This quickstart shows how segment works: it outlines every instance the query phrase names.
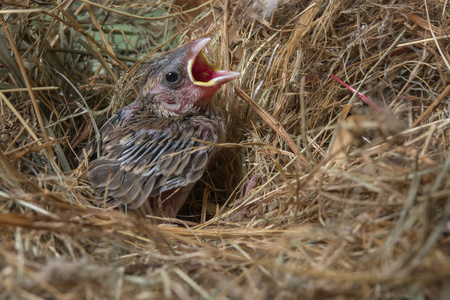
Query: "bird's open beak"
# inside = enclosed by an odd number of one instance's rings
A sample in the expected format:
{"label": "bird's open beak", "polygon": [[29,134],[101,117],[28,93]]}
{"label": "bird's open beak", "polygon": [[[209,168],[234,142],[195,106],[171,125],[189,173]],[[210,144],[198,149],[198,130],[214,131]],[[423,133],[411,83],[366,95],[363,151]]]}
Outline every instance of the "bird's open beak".
{"label": "bird's open beak", "polygon": [[201,50],[208,44],[211,39],[209,38],[203,38],[193,42],[188,46],[193,48],[191,48],[192,58],[188,62],[187,70],[191,81],[198,86],[210,87],[224,84],[237,78],[240,76],[240,73],[231,71],[220,70],[218,67],[213,65],[209,63],[203,54]]}

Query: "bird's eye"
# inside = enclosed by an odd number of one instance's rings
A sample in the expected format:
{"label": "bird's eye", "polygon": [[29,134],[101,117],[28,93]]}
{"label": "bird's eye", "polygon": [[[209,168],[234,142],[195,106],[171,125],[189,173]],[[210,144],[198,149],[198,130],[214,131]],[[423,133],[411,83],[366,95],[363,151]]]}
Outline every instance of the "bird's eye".
{"label": "bird's eye", "polygon": [[174,83],[178,81],[179,77],[178,73],[173,72],[169,72],[165,75],[165,79],[170,83]]}

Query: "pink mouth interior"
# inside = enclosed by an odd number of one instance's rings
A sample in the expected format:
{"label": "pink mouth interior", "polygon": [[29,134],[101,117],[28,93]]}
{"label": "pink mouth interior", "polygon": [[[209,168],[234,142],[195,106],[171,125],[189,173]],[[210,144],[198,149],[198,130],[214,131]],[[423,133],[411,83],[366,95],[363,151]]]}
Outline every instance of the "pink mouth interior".
{"label": "pink mouth interior", "polygon": [[219,77],[220,77],[217,73],[203,58],[199,53],[195,59],[192,69],[192,75],[195,80],[201,82],[208,82],[213,79]]}

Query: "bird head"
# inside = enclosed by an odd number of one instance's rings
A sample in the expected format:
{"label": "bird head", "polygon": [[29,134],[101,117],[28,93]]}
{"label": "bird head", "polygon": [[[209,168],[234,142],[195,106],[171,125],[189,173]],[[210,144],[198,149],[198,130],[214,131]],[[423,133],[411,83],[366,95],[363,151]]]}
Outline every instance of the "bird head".
{"label": "bird head", "polygon": [[210,106],[212,97],[222,85],[239,77],[241,73],[222,70],[208,62],[202,51],[211,39],[209,38],[203,38],[181,47],[170,53],[156,58],[151,61],[144,72],[139,93],[138,100],[142,105],[163,116],[180,116],[193,113],[200,113],[207,110]]}

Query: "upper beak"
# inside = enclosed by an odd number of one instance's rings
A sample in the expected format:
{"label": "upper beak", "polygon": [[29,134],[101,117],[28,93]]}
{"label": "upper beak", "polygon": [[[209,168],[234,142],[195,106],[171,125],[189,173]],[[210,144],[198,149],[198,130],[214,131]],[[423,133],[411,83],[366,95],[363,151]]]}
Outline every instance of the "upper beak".
{"label": "upper beak", "polygon": [[237,78],[241,75],[237,72],[221,70],[216,66],[209,63],[201,51],[210,41],[210,38],[203,38],[195,41],[188,45],[190,52],[191,57],[188,62],[187,69],[188,74],[190,79],[195,85],[208,87],[221,85]]}

